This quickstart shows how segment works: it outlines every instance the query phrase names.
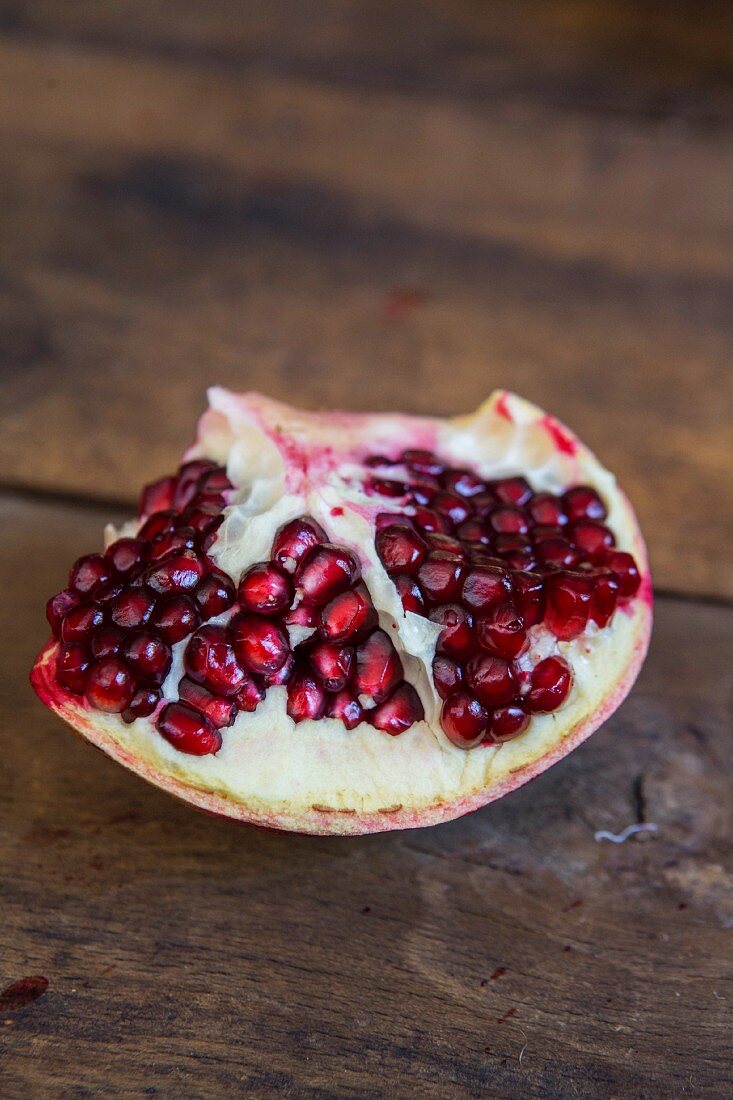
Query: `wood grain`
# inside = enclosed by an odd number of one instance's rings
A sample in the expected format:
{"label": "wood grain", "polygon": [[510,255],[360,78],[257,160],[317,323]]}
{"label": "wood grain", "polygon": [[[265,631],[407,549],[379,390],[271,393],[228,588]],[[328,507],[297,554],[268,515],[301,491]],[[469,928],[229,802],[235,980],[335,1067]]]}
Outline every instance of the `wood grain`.
{"label": "wood grain", "polygon": [[[48,991],[29,1005],[0,1015],[2,1096],[133,1095],[344,1097],[724,1096],[730,1068],[731,1034],[731,702],[727,684],[733,611],[661,599],[652,652],[639,684],[623,708],[587,745],[524,789],[469,818],[430,830],[353,839],[319,839],[257,831],[199,815],[155,791],[80,743],[34,699],[26,672],[44,636],[42,601],[63,579],[63,563],[96,543],[102,513],[3,497],[0,503],[2,598],[0,606],[4,707],[0,736],[7,781],[2,787],[4,894],[0,939],[3,985],[36,975],[49,979]],[[658,829],[619,846],[593,840],[597,829],[617,831],[641,819]]]}

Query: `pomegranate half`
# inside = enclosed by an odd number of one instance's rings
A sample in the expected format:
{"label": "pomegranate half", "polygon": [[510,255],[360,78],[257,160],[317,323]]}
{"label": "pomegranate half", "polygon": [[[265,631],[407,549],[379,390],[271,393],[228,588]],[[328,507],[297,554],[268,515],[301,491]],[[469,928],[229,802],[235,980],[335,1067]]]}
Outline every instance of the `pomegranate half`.
{"label": "pomegranate half", "polygon": [[316,833],[353,834],[430,825],[466,814],[516,788],[570,752],[613,712],[629,691],[645,656],[651,625],[651,584],[645,547],[632,508],[613,477],[571,432],[551,416],[507,391],[495,392],[474,415],[454,419],[302,412],[255,394],[238,395],[213,387],[194,443],[177,472],[144,488],[137,520],[106,532],[106,549],[73,563],[67,588],[49,600],[46,612],[53,632],[30,675],[38,696],[86,739],[147,780],[201,809],[269,827]]}

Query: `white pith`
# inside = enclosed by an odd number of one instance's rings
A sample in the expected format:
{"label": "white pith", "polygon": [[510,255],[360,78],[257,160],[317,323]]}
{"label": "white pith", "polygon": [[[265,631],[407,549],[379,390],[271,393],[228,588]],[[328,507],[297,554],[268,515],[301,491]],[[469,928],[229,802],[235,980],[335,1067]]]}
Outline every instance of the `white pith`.
{"label": "white pith", "polygon": [[[491,799],[542,769],[541,761],[564,755],[592,716],[609,713],[624,695],[645,651],[651,617],[648,599],[637,597],[618,610],[609,626],[600,631],[593,625],[575,641],[560,644],[543,626],[532,629],[532,648],[519,662],[527,668],[554,651],[566,656],[574,671],[574,685],[565,706],[551,714],[534,716],[528,730],[511,743],[463,751],[450,744],[439,725],[440,704],[430,673],[438,627],[419,616],[404,612],[393,584],[375,554],[373,518],[378,511],[398,511],[393,502],[364,492],[362,456],[372,453],[396,453],[407,447],[426,447],[458,466],[467,465],[487,478],[523,472],[536,490],[558,491],[580,482],[596,486],[608,507],[608,521],[620,548],[633,553],[645,579],[648,571],[645,549],[633,512],[612,476],[571,433],[574,455],[557,445],[554,423],[538,408],[506,392],[495,393],[474,415],[450,420],[405,417],[306,414],[255,395],[239,396],[214,388],[195,444],[186,457],[206,456],[224,465],[237,491],[209,555],[236,581],[248,564],[268,558],[275,531],[284,521],[304,513],[316,517],[333,542],[353,548],[384,628],[401,655],[406,678],[417,687],[427,718],[396,738],[363,723],[351,732],[335,719],[294,724],[285,711],[286,688],[271,688],[254,714],[240,713],[233,726],[223,731],[223,748],[214,756],[195,758],[178,752],[158,733],[149,718],[127,725],[117,716],[91,711],[68,695],[57,709],[85,736],[140,773],[209,809],[262,823],[322,832],[347,832],[421,824],[453,816]],[[164,687],[166,698],[176,698],[185,640],[175,647],[174,665]]]}

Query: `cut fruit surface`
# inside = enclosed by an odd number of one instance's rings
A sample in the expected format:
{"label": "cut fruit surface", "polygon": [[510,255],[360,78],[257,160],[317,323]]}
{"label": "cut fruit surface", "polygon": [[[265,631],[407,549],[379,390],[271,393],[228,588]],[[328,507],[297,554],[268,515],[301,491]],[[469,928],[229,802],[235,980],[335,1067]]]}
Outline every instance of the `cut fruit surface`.
{"label": "cut fruit surface", "polygon": [[67,586],[46,604],[53,636],[39,656],[30,677],[40,698],[88,740],[151,782],[202,809],[266,826],[316,833],[358,833],[428,825],[470,812],[528,781],[588,737],[623,700],[644,660],[651,626],[651,583],[645,546],[630,505],[611,475],[570,431],[545,413],[506,391],[496,392],[474,415],[448,420],[392,415],[308,414],[254,394],[236,395],[214,387],[196,439],[179,471],[143,489],[138,519],[109,534],[105,551],[87,554],[71,567]]}

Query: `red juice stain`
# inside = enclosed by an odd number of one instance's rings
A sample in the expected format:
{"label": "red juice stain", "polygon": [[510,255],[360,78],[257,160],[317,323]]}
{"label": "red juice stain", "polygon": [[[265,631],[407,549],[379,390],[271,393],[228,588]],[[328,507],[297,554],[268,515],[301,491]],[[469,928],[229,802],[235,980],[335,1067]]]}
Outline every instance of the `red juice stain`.
{"label": "red juice stain", "polygon": [[500,1024],[504,1022],[510,1018],[516,1015],[518,1011],[516,1007],[511,1007],[502,1016],[497,1018],[497,1023]]}
{"label": "red juice stain", "polygon": [[558,451],[572,457],[576,456],[577,448],[575,441],[565,429],[551,416],[545,416],[542,421],[543,425],[553,440]]}
{"label": "red juice stain", "polygon": [[582,904],[582,900],[576,898],[565,906],[563,908],[563,912],[568,912],[581,906]]}
{"label": "red juice stain", "polygon": [[0,995],[0,1011],[15,1011],[32,1003],[45,993],[49,985],[48,979],[42,976],[36,975],[23,978],[8,986]]}
{"label": "red juice stain", "polygon": [[513,418],[508,406],[508,394],[505,390],[501,395],[496,404],[496,412],[511,423],[513,423]]}
{"label": "red juice stain", "polygon": [[330,509],[330,514],[335,517],[343,516],[344,512],[343,507],[334,507]]}
{"label": "red juice stain", "polygon": [[495,969],[490,976],[490,981],[495,981],[502,977],[502,976],[506,974],[507,968],[502,966]]}

